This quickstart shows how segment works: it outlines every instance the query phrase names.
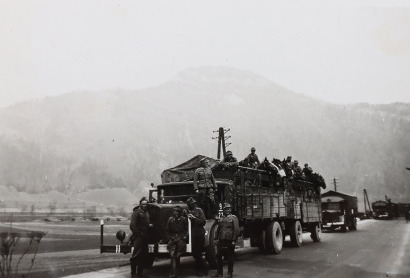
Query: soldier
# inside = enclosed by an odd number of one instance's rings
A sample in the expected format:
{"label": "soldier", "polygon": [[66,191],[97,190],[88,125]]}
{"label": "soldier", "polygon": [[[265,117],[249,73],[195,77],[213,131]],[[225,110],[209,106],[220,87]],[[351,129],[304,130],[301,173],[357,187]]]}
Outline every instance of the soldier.
{"label": "soldier", "polygon": [[171,259],[171,271],[170,278],[177,278],[177,266],[180,258],[182,254],[186,252],[187,227],[188,223],[186,218],[182,215],[182,210],[180,206],[176,206],[173,210],[173,215],[169,218],[167,223],[166,228],[167,235],[169,240],[167,246],[167,250],[169,251]]}
{"label": "soldier", "polygon": [[205,213],[208,218],[212,218],[215,204],[214,191],[217,187],[215,181],[212,171],[209,166],[209,160],[205,157],[199,161],[202,167],[196,169],[194,176],[194,189],[198,196],[198,202],[200,206],[205,210]]}
{"label": "soldier", "polygon": [[308,163],[305,163],[304,166],[303,173],[304,173],[306,178],[309,179],[311,175],[313,172],[312,168],[310,167],[309,167]]}
{"label": "soldier", "polygon": [[298,164],[298,160],[295,160],[293,164],[293,169],[295,176],[296,179],[305,179],[305,176],[301,168]]}
{"label": "soldier", "polygon": [[212,277],[223,277],[223,264],[222,255],[223,249],[227,249],[225,255],[228,262],[228,275],[227,277],[231,278],[233,271],[233,258],[235,246],[239,236],[239,224],[238,220],[236,216],[231,214],[231,204],[225,203],[223,211],[223,216],[220,220],[216,233],[216,240],[218,240],[217,247],[217,272]]}
{"label": "soldier", "polygon": [[249,167],[256,168],[260,165],[260,161],[259,161],[258,157],[255,152],[256,152],[256,150],[253,146],[251,149],[251,153],[248,155],[246,159],[247,159],[248,163],[251,166]]}
{"label": "soldier", "polygon": [[226,154],[225,158],[221,161],[221,165],[225,168],[228,168],[239,165],[238,164],[238,160],[234,157],[233,156],[232,151],[227,151]]}
{"label": "soldier", "polygon": [[131,266],[131,273],[132,277],[143,277],[143,261],[144,257],[148,252],[148,239],[149,228],[153,226],[150,223],[150,216],[147,210],[147,201],[144,196],[140,201],[140,205],[134,209],[131,217],[130,228],[132,232],[131,240],[134,250],[132,256],[130,260]]}
{"label": "soldier", "polygon": [[188,208],[185,212],[186,216],[191,220],[191,233],[192,251],[192,255],[196,262],[196,272],[197,276],[208,275],[208,266],[205,262],[202,257],[202,253],[204,248],[205,240],[205,231],[204,227],[206,220],[204,213],[201,208],[197,207],[196,202],[194,198],[190,197],[187,201]]}

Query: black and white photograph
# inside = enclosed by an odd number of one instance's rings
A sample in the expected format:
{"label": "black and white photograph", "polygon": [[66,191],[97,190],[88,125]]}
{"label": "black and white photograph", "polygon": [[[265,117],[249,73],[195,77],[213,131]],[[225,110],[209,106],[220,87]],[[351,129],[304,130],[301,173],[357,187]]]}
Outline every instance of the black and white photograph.
{"label": "black and white photograph", "polygon": [[0,278],[136,278],[250,277],[323,278],[410,278],[410,2],[403,0],[218,0],[151,0],[0,0]]}

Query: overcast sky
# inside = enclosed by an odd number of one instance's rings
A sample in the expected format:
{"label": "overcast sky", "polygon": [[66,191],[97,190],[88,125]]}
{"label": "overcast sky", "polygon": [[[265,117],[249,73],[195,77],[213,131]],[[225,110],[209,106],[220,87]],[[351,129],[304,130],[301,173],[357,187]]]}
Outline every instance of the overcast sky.
{"label": "overcast sky", "polygon": [[330,102],[341,103],[367,102],[372,103],[410,102],[410,1],[385,0],[317,1],[209,1],[122,1],[83,0],[75,1],[34,1],[0,0],[0,107],[5,107],[19,101],[81,90],[100,90],[116,88],[137,89],[159,84],[170,80],[179,72],[188,68],[200,66],[224,66],[249,70],[297,92]]}

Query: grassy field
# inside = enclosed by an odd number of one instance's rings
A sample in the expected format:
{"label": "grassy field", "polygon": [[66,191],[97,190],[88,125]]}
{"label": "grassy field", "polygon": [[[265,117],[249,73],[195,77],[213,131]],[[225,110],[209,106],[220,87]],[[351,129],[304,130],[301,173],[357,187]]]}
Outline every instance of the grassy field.
{"label": "grassy field", "polygon": [[[31,231],[42,231],[47,233],[41,241],[35,261],[29,277],[62,277],[68,275],[75,274],[128,264],[130,255],[118,254],[100,254],[99,246],[100,244],[100,222],[87,220],[82,219],[81,215],[62,215],[64,214],[50,216],[38,214],[34,217],[28,214],[13,214],[12,219],[9,213],[0,213],[0,232],[9,232],[10,230],[24,234]],[[119,244],[114,235],[119,230],[123,230],[129,233],[129,220],[117,221],[117,217],[110,217],[110,221],[105,221],[104,232],[104,244]],[[19,274],[27,273],[33,254],[27,254],[19,265]],[[13,261],[17,262],[22,253],[23,248],[28,242],[28,238],[22,238],[20,245],[13,256]],[[106,219],[108,216],[99,216]]]}

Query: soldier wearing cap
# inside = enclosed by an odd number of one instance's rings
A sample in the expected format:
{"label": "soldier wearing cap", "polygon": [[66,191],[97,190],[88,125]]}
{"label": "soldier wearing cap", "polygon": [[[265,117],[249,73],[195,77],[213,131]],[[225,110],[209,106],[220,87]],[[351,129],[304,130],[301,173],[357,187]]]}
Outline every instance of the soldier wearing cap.
{"label": "soldier wearing cap", "polygon": [[186,200],[188,207],[183,213],[190,219],[191,223],[191,233],[192,251],[192,255],[196,262],[196,273],[198,276],[207,275],[208,273],[208,266],[206,262],[202,259],[202,253],[204,248],[205,240],[205,231],[204,227],[206,220],[204,213],[201,208],[197,207],[195,198],[190,197]]}
{"label": "soldier wearing cap", "polygon": [[144,257],[148,252],[148,238],[149,228],[153,226],[150,223],[150,216],[147,210],[147,201],[144,196],[140,201],[140,205],[134,208],[131,218],[130,226],[131,232],[132,230],[131,242],[134,248],[132,256],[130,259],[131,269],[131,273],[132,277],[136,276],[140,278],[143,274],[144,260],[143,262]]}
{"label": "soldier wearing cap", "polygon": [[306,163],[304,164],[303,173],[304,173],[306,178],[309,178],[313,172],[312,168],[310,167],[309,167],[308,163]]}
{"label": "soldier wearing cap", "polygon": [[215,239],[218,240],[217,247],[217,272],[212,277],[223,277],[223,269],[222,250],[226,249],[225,255],[228,262],[228,277],[232,277],[233,271],[233,258],[235,246],[239,236],[239,224],[238,220],[236,216],[231,214],[231,204],[225,203],[223,210],[223,217],[220,219],[218,227],[216,232]]}
{"label": "soldier wearing cap", "polygon": [[166,227],[166,232],[169,240],[167,246],[167,250],[169,251],[171,258],[171,271],[170,278],[177,278],[177,268],[178,262],[182,254],[186,252],[186,248],[187,232],[188,225],[187,218],[182,215],[182,210],[180,206],[176,206],[173,210],[173,215],[168,220]]}
{"label": "soldier wearing cap", "polygon": [[200,160],[201,167],[197,168],[194,175],[194,189],[198,196],[198,200],[199,206],[205,210],[205,213],[208,218],[212,218],[215,204],[214,194],[214,190],[217,188],[216,183],[211,169],[209,166],[209,160],[205,157]]}
{"label": "soldier wearing cap", "polygon": [[253,146],[251,149],[251,153],[248,155],[246,159],[250,167],[255,168],[260,165],[260,161],[259,161],[258,157],[255,152],[256,152],[256,150]]}
{"label": "soldier wearing cap", "polygon": [[222,161],[221,160],[221,165],[226,168],[227,168],[239,165],[238,164],[238,162],[237,158],[233,157],[232,151],[228,151],[227,150],[226,155]]}
{"label": "soldier wearing cap", "polygon": [[293,169],[295,177],[295,179],[305,179],[305,176],[301,168],[298,164],[298,160],[295,160],[293,164]]}

